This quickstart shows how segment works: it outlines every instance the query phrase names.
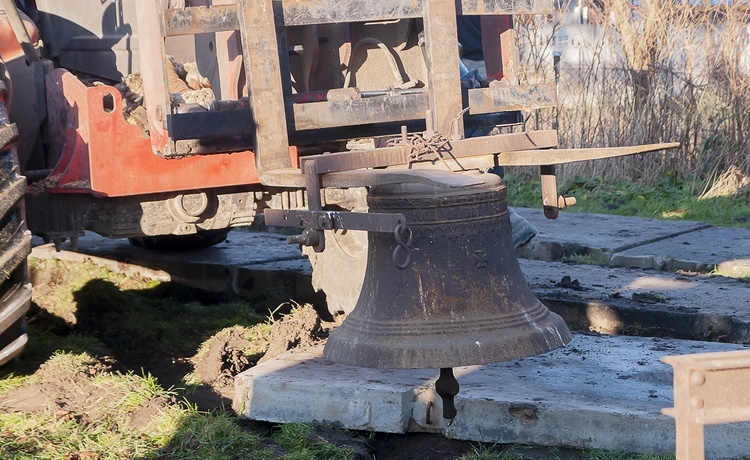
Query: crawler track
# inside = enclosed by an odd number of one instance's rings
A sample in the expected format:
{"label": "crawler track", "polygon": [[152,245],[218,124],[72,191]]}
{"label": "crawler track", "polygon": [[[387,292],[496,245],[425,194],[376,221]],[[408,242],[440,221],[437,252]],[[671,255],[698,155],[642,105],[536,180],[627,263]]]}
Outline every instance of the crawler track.
{"label": "crawler track", "polygon": [[0,366],[16,357],[23,349],[28,339],[26,332],[25,315],[29,308],[31,296],[31,286],[28,280],[26,260],[31,248],[31,235],[26,226],[24,215],[23,199],[26,189],[26,179],[19,174],[17,159],[14,146],[19,135],[15,125],[9,122],[7,110],[5,104],[7,91],[4,82],[0,82]]}

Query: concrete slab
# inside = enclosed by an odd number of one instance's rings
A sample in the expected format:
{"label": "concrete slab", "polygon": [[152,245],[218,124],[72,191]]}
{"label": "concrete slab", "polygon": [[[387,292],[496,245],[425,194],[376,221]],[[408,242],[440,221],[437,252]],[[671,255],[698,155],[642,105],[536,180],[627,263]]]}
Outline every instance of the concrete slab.
{"label": "concrete slab", "polygon": [[[666,453],[674,451],[674,420],[661,414],[660,409],[672,406],[672,374],[669,366],[658,360],[665,355],[734,350],[741,346],[703,342],[615,336],[591,336],[576,334],[569,347],[543,355],[505,363],[455,369],[461,388],[456,400],[458,415],[450,425],[441,416],[442,404],[434,389],[437,370],[374,370],[334,364],[322,357],[322,347],[285,355],[244,372],[237,377],[234,407],[243,417],[274,422],[326,422],[339,424],[345,428],[383,432],[437,432],[458,440],[596,448],[645,453]],[[750,453],[750,423],[706,427],[706,457],[715,459],[734,458]]]}
{"label": "concrete slab", "polygon": [[315,294],[310,281],[311,270],[309,262],[301,254],[298,247],[286,243],[286,235],[264,232],[231,231],[226,241],[212,247],[188,251],[160,251],[148,250],[132,246],[126,239],[109,239],[90,232],[80,238],[75,252],[70,242],[63,243],[59,254],[51,244],[42,244],[41,239],[35,238],[31,258],[55,257],[70,260],[94,260],[115,270],[133,270],[147,276],[158,277],[161,281],[170,280],[208,291],[233,293],[247,299],[255,299],[265,296],[267,290],[281,285],[297,300],[311,302],[322,301],[322,295]]}
{"label": "concrete slab", "polygon": [[713,227],[679,235],[650,244],[643,245],[622,251],[612,256],[611,261],[613,265],[624,267],[645,268],[674,271],[680,270],[691,271],[710,271],[720,266],[720,272],[738,277],[750,276],[750,230],[741,228],[719,227]]}
{"label": "concrete slab", "polygon": [[672,237],[710,227],[710,224],[691,221],[669,221],[585,213],[560,212],[558,219],[550,220],[545,218],[542,209],[516,208],[517,213],[525,218],[537,228],[540,233],[529,243],[517,251],[518,256],[523,258],[554,261],[574,254],[589,255],[595,260],[608,261],[612,254]]}
{"label": "concrete slab", "polygon": [[580,330],[591,330],[609,334],[656,335],[707,340],[719,340],[738,343],[750,343],[750,282],[718,276],[696,275],[690,276],[652,270],[640,270],[521,259],[519,264],[535,295],[549,308],[562,316],[568,324]]}
{"label": "concrete slab", "polygon": [[[576,329],[615,334],[667,335],[684,338],[718,339],[738,343],[750,343],[750,283],[721,277],[687,276],[664,272],[520,259],[521,267],[535,295]],[[297,300],[303,302],[322,302],[322,296],[313,292],[310,278],[311,268],[307,259],[300,256],[295,247],[287,245],[283,235],[232,231],[228,241],[213,248],[180,253],[149,251],[133,247],[123,240],[110,240],[89,234],[79,241],[79,252],[71,252],[69,244],[63,244],[63,252],[55,253],[51,245],[36,246],[31,257],[55,257],[75,260],[94,259],[114,270],[135,272],[161,280],[174,280],[191,286],[218,292],[231,292],[252,300],[264,297],[266,290],[281,287]],[[561,282],[565,276],[571,277],[568,284]],[[574,284],[575,279],[580,285],[577,291]]]}

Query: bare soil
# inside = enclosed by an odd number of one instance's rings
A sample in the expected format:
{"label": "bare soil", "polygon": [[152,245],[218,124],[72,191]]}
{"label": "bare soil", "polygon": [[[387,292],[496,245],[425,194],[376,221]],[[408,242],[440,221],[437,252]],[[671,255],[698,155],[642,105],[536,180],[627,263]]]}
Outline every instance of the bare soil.
{"label": "bare soil", "polygon": [[[335,324],[323,322],[311,306],[289,305],[270,318],[254,313],[252,307],[237,301],[167,283],[156,285],[145,280],[103,274],[94,267],[52,263],[33,265],[32,275],[35,280],[34,307],[30,320],[32,344],[18,363],[0,369],[0,375],[33,375],[23,385],[0,396],[0,411],[54,414],[58,418],[74,420],[84,425],[95,423],[108,413],[102,402],[114,400],[122,396],[116,386],[96,384],[98,377],[110,373],[156,376],[162,388],[193,386],[180,394],[203,411],[231,411],[234,377],[245,369],[292,349],[310,347],[325,339]],[[452,440],[429,434],[394,435],[345,432],[331,427],[317,426],[309,435],[352,450],[358,458],[440,460],[459,458],[476,451],[476,444]],[[131,429],[143,428],[172,401],[163,397],[150,399],[127,414]],[[48,360],[57,349],[76,352],[84,351],[94,359],[80,368],[61,368]],[[263,423],[237,422],[251,430],[272,430],[273,426]],[[282,457],[285,453],[269,439],[268,445]],[[503,445],[489,448],[503,450]],[[545,458],[526,455],[522,458]]]}

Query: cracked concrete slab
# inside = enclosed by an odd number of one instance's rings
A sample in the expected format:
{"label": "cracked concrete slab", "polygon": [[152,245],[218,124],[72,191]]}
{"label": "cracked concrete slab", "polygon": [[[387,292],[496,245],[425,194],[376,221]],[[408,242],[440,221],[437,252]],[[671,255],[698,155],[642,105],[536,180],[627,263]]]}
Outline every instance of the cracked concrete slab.
{"label": "cracked concrete slab", "polygon": [[69,260],[94,260],[116,271],[129,270],[139,270],[145,276],[157,277],[160,281],[173,281],[207,291],[232,293],[247,299],[254,299],[265,296],[264,290],[271,286],[284,286],[297,300],[312,302],[322,301],[322,295],[315,293],[310,282],[311,268],[309,262],[301,254],[298,246],[286,244],[286,235],[264,232],[248,232],[235,230],[229,233],[227,240],[212,247],[186,251],[156,251],[135,247],[123,239],[111,240],[88,231],[79,241],[75,252],[70,242],[62,243],[62,252],[56,253],[52,244],[42,244],[41,239],[35,238],[31,257],[43,258],[54,257]]}
{"label": "cracked concrete slab", "polygon": [[651,270],[637,270],[614,267],[529,260],[521,259],[519,264],[535,295],[549,308],[562,316],[568,324],[578,329],[612,334],[659,335],[707,340],[719,340],[738,343],[750,343],[750,281],[717,276],[680,274]]}
{"label": "cracked concrete slab", "polygon": [[[665,355],[733,350],[743,348],[737,345],[667,339],[577,334],[567,347],[542,355],[504,363],[456,368],[455,372],[461,388],[456,400],[458,415],[451,424],[441,417],[442,402],[433,389],[438,370],[376,370],[334,364],[322,357],[322,347],[287,354],[243,372],[236,379],[235,408],[242,417],[273,422],[330,422],[352,429],[386,432],[436,432],[457,439],[496,443],[525,443],[539,445],[605,449],[645,453],[666,453],[674,451],[674,420],[660,413],[661,408],[672,407],[672,374],[669,366],[658,360]],[[716,459],[732,458],[750,453],[750,423],[711,426],[706,428],[706,457]]]}
{"label": "cracked concrete slab", "polygon": [[574,254],[591,256],[595,260],[607,262],[611,255],[634,247],[641,246],[679,235],[710,227],[710,224],[692,221],[670,221],[586,213],[560,212],[558,219],[553,220],[545,219],[542,209],[516,208],[517,212],[537,228],[539,234],[526,245],[517,251],[518,256],[522,258],[555,261]]}
{"label": "cracked concrete slab", "polygon": [[673,271],[711,271],[718,268],[721,273],[736,277],[750,277],[750,230],[741,228],[713,227],[671,237],[654,243],[642,245],[619,252],[611,257],[611,263],[616,266],[636,268],[649,268]]}

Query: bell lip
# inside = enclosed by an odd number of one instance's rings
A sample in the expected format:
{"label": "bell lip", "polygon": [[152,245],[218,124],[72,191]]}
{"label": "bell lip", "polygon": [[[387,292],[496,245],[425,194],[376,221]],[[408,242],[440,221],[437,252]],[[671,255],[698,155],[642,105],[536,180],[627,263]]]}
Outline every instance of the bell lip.
{"label": "bell lip", "polygon": [[567,346],[572,340],[573,336],[560,316],[550,312],[550,316],[544,324],[511,330],[501,330],[499,334],[475,341],[476,347],[464,340],[453,344],[448,340],[433,339],[430,343],[419,343],[418,339],[400,347],[394,347],[393,343],[376,336],[364,337],[353,331],[348,334],[356,340],[346,340],[345,331],[340,329],[334,330],[325,345],[323,352],[324,357],[334,363],[366,368],[387,369],[423,369],[457,367],[480,365],[510,361],[543,354]]}

